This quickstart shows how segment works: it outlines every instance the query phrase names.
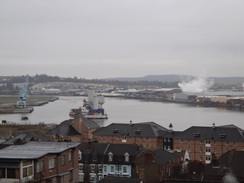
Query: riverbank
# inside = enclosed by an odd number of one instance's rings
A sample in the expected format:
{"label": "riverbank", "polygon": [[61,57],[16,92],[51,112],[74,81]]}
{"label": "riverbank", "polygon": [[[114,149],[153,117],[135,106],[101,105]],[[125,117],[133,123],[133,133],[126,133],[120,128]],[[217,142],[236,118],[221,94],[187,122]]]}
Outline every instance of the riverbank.
{"label": "riverbank", "polygon": [[25,108],[18,108],[16,107],[16,103],[19,99],[19,97],[17,96],[5,96],[5,95],[0,97],[0,114],[7,114],[24,113],[29,113],[33,112],[34,108],[32,107],[37,106],[41,106],[49,103],[59,99],[59,97],[55,96],[31,96],[27,99],[26,104],[27,102],[27,107]]}

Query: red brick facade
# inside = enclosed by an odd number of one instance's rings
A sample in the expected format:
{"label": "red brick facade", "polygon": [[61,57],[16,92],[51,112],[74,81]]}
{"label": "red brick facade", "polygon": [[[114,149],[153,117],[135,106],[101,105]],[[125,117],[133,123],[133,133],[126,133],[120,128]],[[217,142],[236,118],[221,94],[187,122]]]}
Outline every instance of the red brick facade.
{"label": "red brick facade", "polygon": [[144,148],[147,149],[155,149],[161,147],[162,147],[162,138],[156,137],[141,137],[131,136],[127,137],[123,136],[108,136],[94,135],[94,137],[92,137],[100,143],[104,143],[121,144],[135,144],[140,145]]}

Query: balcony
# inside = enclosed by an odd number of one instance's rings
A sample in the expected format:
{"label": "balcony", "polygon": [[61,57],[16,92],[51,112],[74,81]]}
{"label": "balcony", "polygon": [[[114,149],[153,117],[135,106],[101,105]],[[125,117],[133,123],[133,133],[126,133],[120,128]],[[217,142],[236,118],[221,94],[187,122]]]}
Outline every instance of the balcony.
{"label": "balcony", "polygon": [[207,156],[211,156],[211,152],[205,152],[206,157]]}
{"label": "balcony", "polygon": [[210,143],[206,143],[205,146],[206,147],[211,147],[211,144]]}
{"label": "balcony", "polygon": [[206,165],[207,164],[210,164],[211,162],[211,160],[205,160]]}

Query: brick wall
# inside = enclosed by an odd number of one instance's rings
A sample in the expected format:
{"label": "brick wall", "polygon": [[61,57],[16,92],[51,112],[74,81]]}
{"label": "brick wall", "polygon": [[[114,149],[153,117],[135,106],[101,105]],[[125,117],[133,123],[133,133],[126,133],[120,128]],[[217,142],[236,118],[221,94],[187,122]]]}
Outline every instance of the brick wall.
{"label": "brick wall", "polygon": [[[187,150],[189,153],[191,161],[192,160],[199,160],[205,162],[205,160],[206,156],[210,156],[210,158],[212,153],[213,153],[218,157],[219,157],[224,153],[232,149],[241,150],[243,150],[244,148],[244,143],[242,142],[235,142],[219,141],[215,141],[211,140],[210,145],[211,146],[206,146],[205,140],[188,139],[184,139],[182,142],[182,139],[174,139],[174,149]],[[206,155],[206,150],[206,149],[210,149],[210,155]]]}
{"label": "brick wall", "polygon": [[94,139],[98,140],[99,143],[105,143],[122,144],[134,144],[141,145],[144,147],[142,148],[151,149],[155,149],[159,147],[162,147],[162,139],[158,138],[152,138],[154,137],[149,138],[145,137],[128,137],[127,135],[126,139],[122,136],[102,136],[94,135]]}

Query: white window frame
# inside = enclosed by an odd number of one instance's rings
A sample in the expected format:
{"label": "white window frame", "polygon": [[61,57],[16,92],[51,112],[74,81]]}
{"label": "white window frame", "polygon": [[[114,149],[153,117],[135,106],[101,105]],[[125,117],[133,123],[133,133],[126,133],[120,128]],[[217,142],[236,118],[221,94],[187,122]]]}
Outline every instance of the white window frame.
{"label": "white window frame", "polygon": [[48,168],[51,169],[55,168],[55,157],[51,157],[53,158],[49,158],[48,164]]}
{"label": "white window frame", "polygon": [[43,160],[39,161],[36,163],[36,172],[38,173],[43,171]]}

